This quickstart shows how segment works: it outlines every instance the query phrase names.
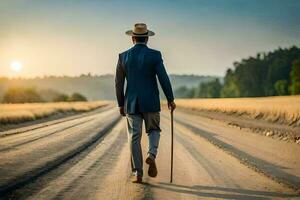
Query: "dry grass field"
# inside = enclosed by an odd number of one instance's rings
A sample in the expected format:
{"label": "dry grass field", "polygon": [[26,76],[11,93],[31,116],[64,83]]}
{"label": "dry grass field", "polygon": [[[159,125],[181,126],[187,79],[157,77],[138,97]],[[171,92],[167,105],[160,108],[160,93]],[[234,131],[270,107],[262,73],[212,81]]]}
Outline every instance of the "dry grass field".
{"label": "dry grass field", "polygon": [[14,104],[0,104],[0,124],[11,124],[34,120],[50,116],[56,114],[61,113],[80,112],[89,111],[98,108],[107,104],[107,101],[96,101],[94,102],[70,102],[48,103],[36,103]]}
{"label": "dry grass field", "polygon": [[281,96],[279,97],[273,97],[251,98],[232,98],[210,99],[180,99],[176,101],[178,107],[200,111],[204,111],[221,112],[228,114],[240,116],[244,116],[249,117],[255,119],[261,119],[266,120],[272,122],[288,124],[294,126],[300,126],[300,96]]}

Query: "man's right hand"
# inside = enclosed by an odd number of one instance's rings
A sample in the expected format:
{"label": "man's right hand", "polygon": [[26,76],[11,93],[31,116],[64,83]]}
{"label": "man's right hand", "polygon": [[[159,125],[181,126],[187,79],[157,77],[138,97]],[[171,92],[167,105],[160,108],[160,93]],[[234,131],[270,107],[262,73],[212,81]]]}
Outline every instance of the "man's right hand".
{"label": "man's right hand", "polygon": [[124,107],[119,107],[119,111],[121,116],[126,116],[124,109]]}
{"label": "man's right hand", "polygon": [[176,106],[175,102],[173,100],[172,102],[168,102],[168,109],[172,112],[175,110]]}

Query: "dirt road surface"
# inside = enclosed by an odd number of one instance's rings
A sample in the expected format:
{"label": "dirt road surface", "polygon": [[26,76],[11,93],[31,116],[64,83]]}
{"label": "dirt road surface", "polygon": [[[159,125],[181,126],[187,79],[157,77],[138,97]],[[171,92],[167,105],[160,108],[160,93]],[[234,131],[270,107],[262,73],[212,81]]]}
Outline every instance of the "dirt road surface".
{"label": "dirt road surface", "polygon": [[[162,113],[161,122],[162,131],[157,162],[159,172],[157,178],[151,178],[147,176],[147,164],[144,165],[145,174],[143,178],[144,184],[134,184],[130,182],[130,165],[125,118],[121,118],[118,114],[117,109],[112,107],[108,109],[103,109],[71,119],[31,129],[27,127],[25,131],[0,137],[0,199],[117,199],[240,199],[300,199],[299,191],[300,187],[300,145],[277,140],[260,135],[254,134],[230,127],[223,123],[198,116],[182,111],[175,112],[174,163],[174,172],[173,183],[169,183],[170,175],[170,121],[169,114],[165,109]],[[145,157],[147,150],[147,136],[144,132],[142,143]]]}

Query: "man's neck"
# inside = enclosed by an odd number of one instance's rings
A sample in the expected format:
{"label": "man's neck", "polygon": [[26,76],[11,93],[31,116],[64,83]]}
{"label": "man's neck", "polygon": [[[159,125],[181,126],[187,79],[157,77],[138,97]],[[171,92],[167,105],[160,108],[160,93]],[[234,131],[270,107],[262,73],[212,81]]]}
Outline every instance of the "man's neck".
{"label": "man's neck", "polygon": [[147,43],[143,42],[135,42],[134,46],[135,45],[140,44],[147,45]]}

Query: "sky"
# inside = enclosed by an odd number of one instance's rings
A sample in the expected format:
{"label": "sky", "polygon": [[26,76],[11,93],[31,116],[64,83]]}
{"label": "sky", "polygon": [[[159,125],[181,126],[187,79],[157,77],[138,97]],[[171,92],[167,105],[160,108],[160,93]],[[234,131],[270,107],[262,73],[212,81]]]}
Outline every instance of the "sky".
{"label": "sky", "polygon": [[183,74],[214,75],[223,76],[227,68],[232,67],[232,63],[251,56],[255,56],[258,52],[272,51],[279,47],[287,48],[293,45],[300,46],[300,0],[294,0],[153,0],[149,1],[139,0],[126,1],[121,0],[0,0],[0,76],[6,76],[13,77],[18,76],[31,77],[47,75],[64,75],[75,76],[88,73],[100,75],[114,73],[119,53],[129,49],[132,45],[131,38],[124,34],[137,22],[143,22],[147,24],[149,29],[155,32],[155,36],[150,38],[148,46],[161,51],[167,71],[172,74]]}

